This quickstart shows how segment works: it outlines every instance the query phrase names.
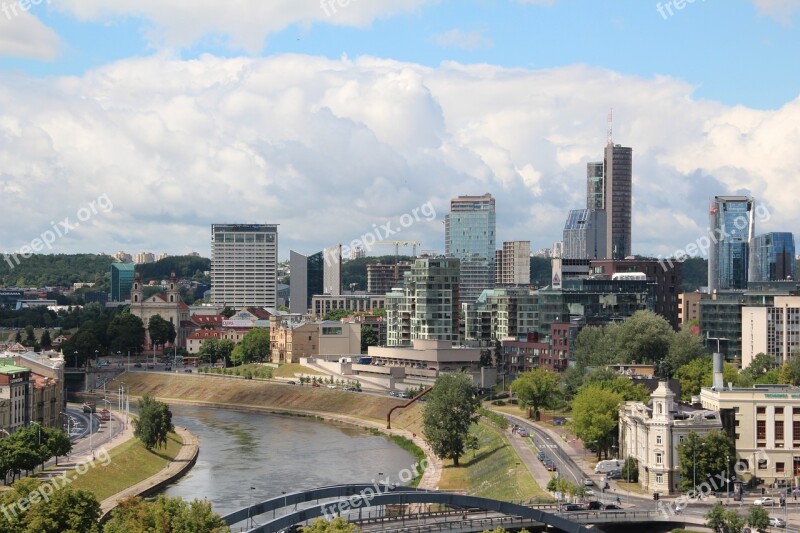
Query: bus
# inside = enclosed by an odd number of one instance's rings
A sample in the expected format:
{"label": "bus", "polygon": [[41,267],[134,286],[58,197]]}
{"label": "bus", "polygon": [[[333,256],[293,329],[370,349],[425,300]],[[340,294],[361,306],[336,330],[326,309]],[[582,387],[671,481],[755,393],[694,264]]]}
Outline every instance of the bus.
{"label": "bus", "polygon": [[110,410],[103,408],[100,413],[102,422],[103,421],[110,421],[111,419]]}
{"label": "bus", "polygon": [[92,402],[85,402],[82,407],[83,412],[86,413],[94,413],[96,412],[96,408],[94,403]]}

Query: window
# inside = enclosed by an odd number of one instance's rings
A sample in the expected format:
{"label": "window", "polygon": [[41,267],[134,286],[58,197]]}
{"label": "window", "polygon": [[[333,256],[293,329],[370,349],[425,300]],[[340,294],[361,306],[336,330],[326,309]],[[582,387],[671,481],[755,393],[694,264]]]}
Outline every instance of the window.
{"label": "window", "polygon": [[679,438],[679,443],[683,443],[685,438],[685,436],[684,435],[680,435]]}
{"label": "window", "polygon": [[776,415],[779,414],[783,414],[784,412],[784,407],[780,406],[774,408],[774,411]]}
{"label": "window", "polygon": [[782,462],[776,462],[776,473],[783,473],[785,470],[785,464]]}
{"label": "window", "polygon": [[774,423],[775,441],[784,441],[784,420],[775,420]]}
{"label": "window", "polygon": [[758,406],[760,407],[757,407],[757,414],[765,414],[766,412],[766,407],[762,406]]}
{"label": "window", "polygon": [[663,454],[661,453],[656,453],[655,456],[655,463],[659,465],[662,464],[663,464]]}
{"label": "window", "polygon": [[661,435],[657,435],[656,438],[656,444],[662,444],[662,437]]}
{"label": "window", "polygon": [[762,459],[758,460],[758,469],[761,470],[766,470],[768,466],[768,461],[765,459]]}
{"label": "window", "polygon": [[662,484],[663,482],[663,474],[656,474],[655,477],[655,482],[658,484]]}
{"label": "window", "polygon": [[756,436],[757,440],[766,440],[766,421],[762,420],[757,420],[756,425],[757,434]]}

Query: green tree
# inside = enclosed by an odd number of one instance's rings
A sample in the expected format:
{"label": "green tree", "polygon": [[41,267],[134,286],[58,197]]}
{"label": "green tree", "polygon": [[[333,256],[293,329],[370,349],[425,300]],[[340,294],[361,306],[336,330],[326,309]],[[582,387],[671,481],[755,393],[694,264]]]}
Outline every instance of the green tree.
{"label": "green tree", "polygon": [[[33,478],[24,478],[15,483],[11,489],[3,494],[2,499],[3,507],[9,511],[0,515],[0,531],[34,533],[95,533],[99,531],[98,521],[100,514],[100,504],[91,492],[79,490],[66,486],[52,492],[47,499],[42,499],[39,490],[41,482]],[[24,500],[30,503],[26,510],[22,510],[19,503]]]}
{"label": "green tree", "polygon": [[575,340],[573,349],[576,366],[582,371],[586,368],[592,366],[598,366],[603,367],[614,362],[616,358],[614,354],[608,349],[605,336],[606,332],[606,328],[596,327],[585,327],[580,331]]}
{"label": "green tree", "polygon": [[34,327],[31,325],[26,325],[25,330],[26,334],[25,338],[25,342],[30,344],[31,345],[36,342],[35,333]]}
{"label": "green tree", "polygon": [[133,497],[122,500],[114,510],[111,518],[104,526],[104,533],[123,533],[152,532],[161,531],[175,533],[221,533],[230,531],[217,513],[213,512],[210,501],[196,499],[191,502],[187,502],[178,497],[171,498],[161,495],[153,502],[149,502],[137,497]]}
{"label": "green tree", "polygon": [[620,479],[636,483],[638,482],[638,477],[639,473],[638,464],[634,458],[629,456],[626,459],[623,466]]}
{"label": "green tree", "polygon": [[726,533],[742,533],[746,522],[746,518],[738,514],[737,510],[732,509],[724,512],[725,526],[724,528]]}
{"label": "green tree", "polygon": [[95,351],[100,349],[100,345],[93,333],[87,330],[81,328],[74,336],[62,344],[62,350],[68,363],[75,364],[80,368],[90,359],[95,358]]}
{"label": "green tree", "polygon": [[782,384],[787,384],[796,386],[800,384],[800,351],[795,350],[790,358],[780,367],[779,378],[779,382]]}
{"label": "green tree", "polygon": [[158,401],[147,393],[139,399],[139,414],[138,418],[134,419],[134,435],[142,442],[146,449],[151,450],[156,447],[161,448],[166,446],[169,432],[174,431],[174,427],[172,423],[172,414],[167,405]]}
{"label": "green tree", "polygon": [[662,317],[651,311],[639,311],[615,328],[609,328],[606,334],[611,334],[610,345],[617,358],[617,362],[624,363],[641,363],[658,364],[666,358],[674,332],[669,323]]}
{"label": "green tree", "polygon": [[165,320],[159,315],[157,314],[150,317],[148,324],[148,331],[151,342],[155,346],[164,345],[169,341],[170,333],[170,328],[171,322]]}
{"label": "green tree", "polygon": [[715,533],[724,533],[726,523],[725,508],[721,502],[716,502],[706,514],[705,516],[706,522],[706,526],[711,529]]}
{"label": "green tree", "polygon": [[42,436],[43,442],[45,442],[50,454],[56,458],[56,467],[58,464],[58,457],[67,455],[72,449],[72,443],[67,433],[56,428],[44,427],[42,430]]}
{"label": "green tree", "polygon": [[328,321],[338,321],[349,316],[350,312],[344,309],[332,309],[327,312],[324,316],[323,320]]}
{"label": "green tree", "polygon": [[588,375],[584,382],[584,386],[596,384],[605,389],[621,395],[623,401],[637,401],[646,403],[650,397],[650,391],[644,385],[636,383],[627,377],[620,376],[612,371],[603,369],[593,372]]}
{"label": "green tree", "polygon": [[535,417],[540,408],[555,408],[561,400],[562,394],[559,375],[540,368],[536,368],[518,375],[520,376],[511,383],[510,390],[518,396],[520,408],[524,409],[527,407],[531,407],[531,417]]}
{"label": "green tree", "polygon": [[145,329],[142,319],[130,313],[128,307],[125,310],[115,315],[110,322],[107,331],[110,350],[115,353],[117,352],[126,353],[130,350],[137,353],[141,351],[144,343],[145,335]]}
{"label": "green tree", "polygon": [[322,518],[317,518],[311,525],[302,527],[301,530],[304,533],[355,533],[361,530],[354,525],[348,523],[343,517],[336,517],[330,522]]}
{"label": "green tree", "polygon": [[484,368],[493,366],[492,353],[490,349],[486,348],[481,349],[479,363],[480,367]]}
{"label": "green tree", "polygon": [[242,357],[236,361],[241,364],[246,364],[257,361],[263,361],[270,353],[270,333],[268,329],[260,328],[253,328],[243,337],[241,342],[238,347],[240,348],[239,353]]}
{"label": "green tree", "polygon": [[775,358],[762,352],[755,355],[750,363],[747,367],[742,369],[741,374],[750,378],[752,382],[756,382],[761,376],[776,367],[776,363]]}
{"label": "green tree", "polygon": [[692,361],[703,357],[708,354],[699,335],[694,334],[689,330],[683,330],[672,335],[669,345],[668,352],[665,359],[663,370],[664,376],[673,377],[679,368]]}
{"label": "green tree", "polygon": [[17,329],[15,336],[14,342],[17,343],[22,343],[22,336],[20,331],[18,330]]}
{"label": "green tree", "polygon": [[204,340],[198,352],[198,356],[201,361],[212,364],[216,362],[219,358],[220,349],[219,344],[219,340],[213,338]]}
{"label": "green tree", "polygon": [[763,506],[751,506],[748,512],[747,521],[747,525],[751,528],[755,529],[760,533],[764,533],[768,530],[770,525],[769,522],[770,518],[769,513]]}
{"label": "green tree", "polygon": [[52,345],[52,340],[50,335],[49,330],[45,329],[42,334],[41,338],[39,342],[40,346],[45,349],[49,349]]}
{"label": "green tree", "polygon": [[605,451],[607,457],[613,438],[614,432],[617,428],[619,404],[622,400],[622,395],[606,389],[598,384],[591,384],[582,387],[577,395],[573,398],[571,406],[573,415],[570,423],[575,434],[584,442],[594,442],[597,446],[598,460],[601,456],[601,453]]}
{"label": "green tree", "polygon": [[442,459],[452,459],[455,467],[459,466],[459,458],[464,454],[467,437],[471,426],[477,419],[476,412],[479,406],[479,401],[475,394],[475,390],[471,379],[467,374],[451,373],[439,377],[432,389],[426,396],[428,400],[423,411],[423,434],[426,441],[431,447],[436,456]]}
{"label": "green tree", "polygon": [[368,326],[362,325],[361,330],[361,353],[365,355],[368,351],[368,347],[373,346],[377,346],[379,342],[378,334],[376,332],[372,327]]}
{"label": "green tree", "polygon": [[735,448],[729,437],[722,430],[713,430],[707,435],[701,438],[696,432],[690,432],[683,441],[678,444],[677,448],[680,467],[680,474],[679,489],[686,492],[699,490],[695,485],[696,480],[699,484],[705,480],[727,472],[733,472],[733,466],[732,462],[735,457]]}

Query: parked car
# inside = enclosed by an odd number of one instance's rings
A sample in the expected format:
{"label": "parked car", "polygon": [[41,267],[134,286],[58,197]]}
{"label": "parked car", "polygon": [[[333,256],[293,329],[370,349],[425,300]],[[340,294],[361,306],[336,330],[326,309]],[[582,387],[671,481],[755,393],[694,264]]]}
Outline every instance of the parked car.
{"label": "parked car", "polygon": [[287,384],[292,385],[296,385],[297,383],[298,382],[294,381],[291,380],[287,382]]}
{"label": "parked car", "polygon": [[171,365],[167,365],[166,367],[165,365],[164,371],[167,371],[168,372],[172,370],[172,366]]}
{"label": "parked car", "polygon": [[776,527],[785,528],[787,524],[786,523],[783,519],[775,517],[770,517],[769,521],[769,525],[772,527]]}
{"label": "parked car", "polygon": [[552,462],[545,464],[546,469],[549,471],[556,471],[557,469],[556,465]]}
{"label": "parked car", "polygon": [[147,364],[147,369],[154,369],[155,367],[155,365],[151,363],[149,364]]}
{"label": "parked car", "polygon": [[335,390],[338,388],[334,385],[327,385],[328,390],[329,389]]}
{"label": "parked car", "polygon": [[541,451],[539,451],[537,455],[538,459],[541,461],[548,457],[547,456],[545,452]]}
{"label": "parked car", "polygon": [[134,364],[134,367],[137,368],[142,368],[142,364],[138,362]]}
{"label": "parked car", "polygon": [[583,506],[579,504],[570,503],[568,504],[563,504],[559,507],[559,511],[565,512],[578,511],[586,510]]}
{"label": "parked car", "polygon": [[523,429],[522,429],[518,431],[518,435],[521,437],[528,437],[529,435],[527,431]]}
{"label": "parked car", "polygon": [[611,480],[621,479],[621,471],[617,470],[609,472],[608,472],[606,476],[606,479]]}
{"label": "parked car", "polygon": [[589,510],[601,510],[603,509],[603,505],[601,502],[597,501],[589,501],[586,507]]}
{"label": "parked car", "polygon": [[605,504],[604,506],[603,504],[602,510],[621,510],[621,507],[615,504]]}
{"label": "parked car", "polygon": [[191,368],[187,368],[183,371],[186,373],[191,373],[193,372]]}
{"label": "parked car", "polygon": [[583,481],[584,486],[589,487],[594,486],[594,481],[588,478],[585,478]]}
{"label": "parked car", "polygon": [[767,497],[761,497],[763,498],[758,498],[754,500],[753,505],[760,506],[773,506],[775,502],[773,498]]}
{"label": "parked car", "polygon": [[587,496],[594,496],[595,494],[595,493],[592,489],[586,488],[584,494]]}
{"label": "parked car", "polygon": [[316,388],[320,388],[322,386],[319,383],[315,382],[313,382],[312,385],[312,387]]}

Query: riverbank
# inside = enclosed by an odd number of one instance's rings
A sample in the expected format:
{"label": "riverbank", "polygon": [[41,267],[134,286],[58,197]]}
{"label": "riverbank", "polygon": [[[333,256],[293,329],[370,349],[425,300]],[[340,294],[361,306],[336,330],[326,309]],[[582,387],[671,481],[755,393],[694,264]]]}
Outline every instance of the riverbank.
{"label": "riverbank", "polygon": [[306,416],[348,424],[372,431],[378,431],[387,435],[401,436],[411,441],[425,454],[428,465],[417,487],[428,489],[438,489],[442,468],[442,464],[421,437],[415,426],[409,427],[405,422],[421,418],[419,404],[401,412],[393,418],[393,429],[386,429],[385,415],[392,407],[403,404],[406,400],[386,396],[268,382],[254,382],[250,380],[234,380],[206,375],[194,375],[134,372],[121,376],[107,385],[108,390],[116,390],[121,383],[125,384],[132,396],[152,395],[169,404],[223,408],[241,411],[298,416]]}

